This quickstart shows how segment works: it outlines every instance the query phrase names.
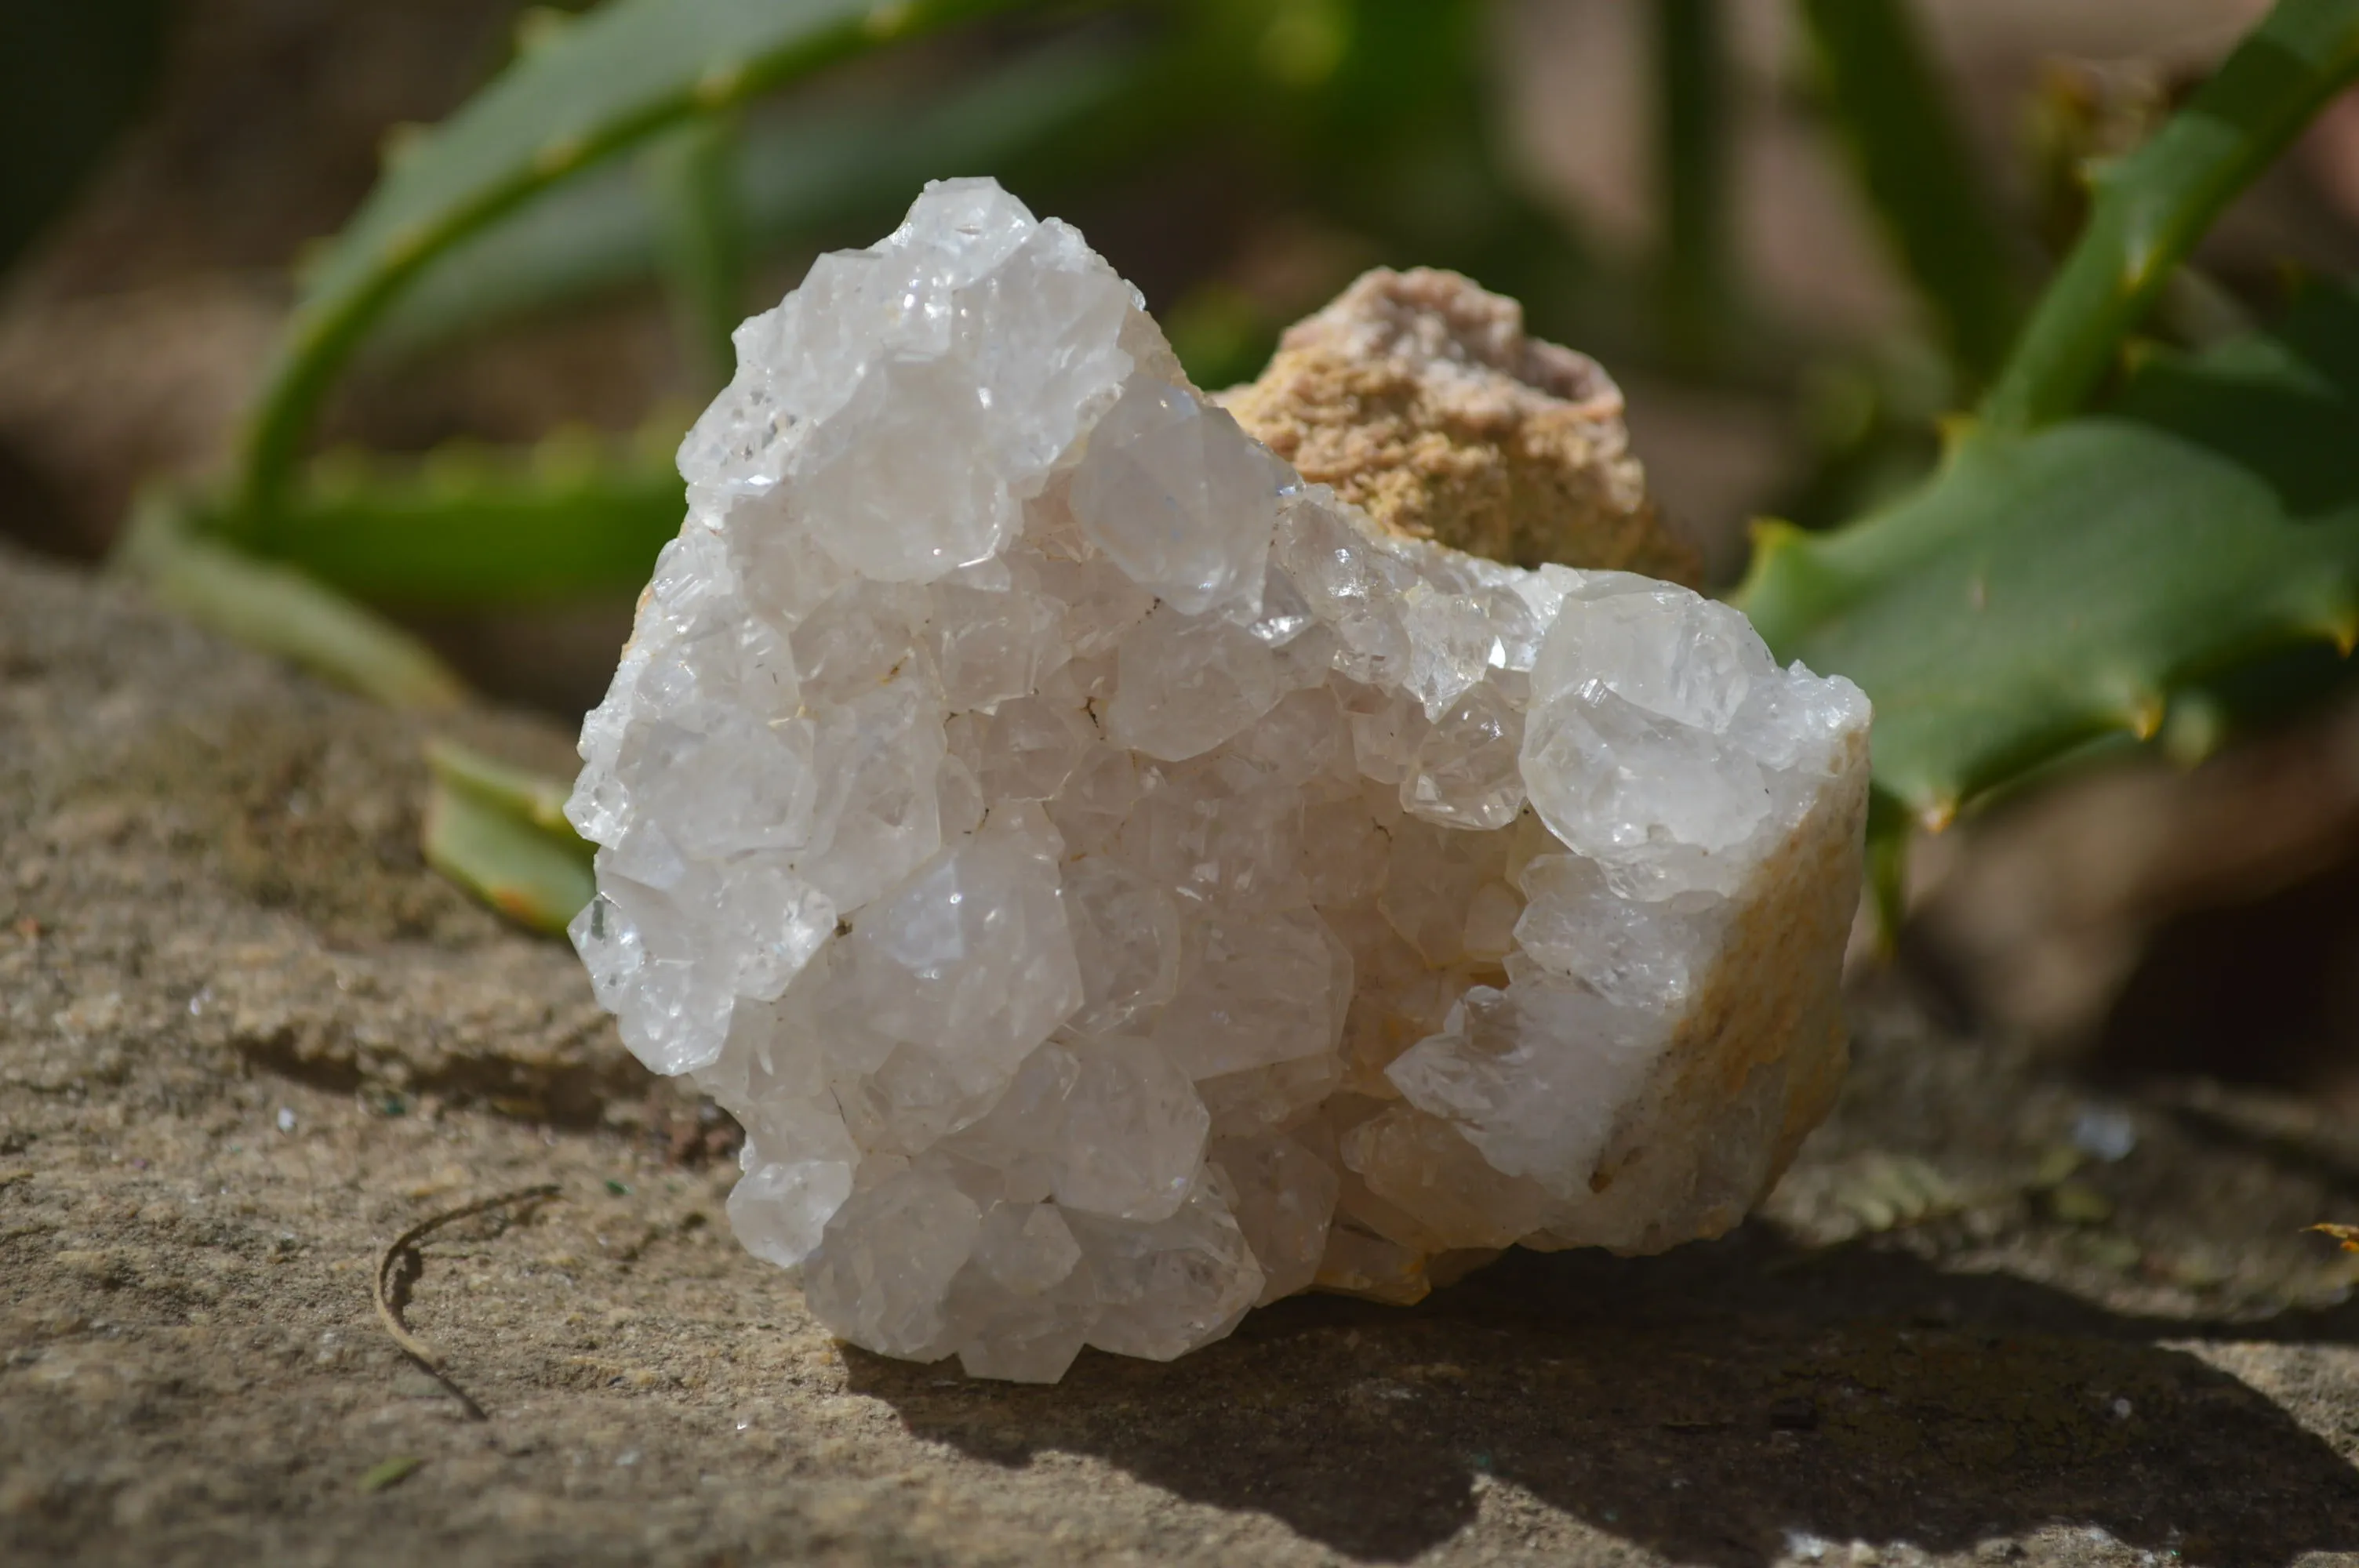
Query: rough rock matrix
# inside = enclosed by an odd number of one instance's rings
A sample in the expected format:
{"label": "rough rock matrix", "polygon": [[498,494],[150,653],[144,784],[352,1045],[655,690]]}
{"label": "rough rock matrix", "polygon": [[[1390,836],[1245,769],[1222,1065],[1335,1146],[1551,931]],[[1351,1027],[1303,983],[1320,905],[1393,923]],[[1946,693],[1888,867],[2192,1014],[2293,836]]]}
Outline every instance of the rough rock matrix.
{"label": "rough rock matrix", "polygon": [[[1066,224],[1034,218],[988,180],[930,185],[900,228],[871,250],[825,255],[781,306],[739,329],[737,375],[682,446],[690,516],[660,559],[608,697],[585,721],[571,820],[598,845],[599,895],[572,930],[602,1000],[650,1067],[695,1076],[749,1131],[730,1218],[751,1251],[799,1271],[815,1314],[861,1346],[997,1377],[1053,1381],[1082,1346],[1166,1359],[1224,1335],[1250,1307],[1317,1284],[1401,1301],[1507,1244],[1654,1249],[1725,1229],[1762,1195],[1829,1103],[1843,1062],[1836,975],[1857,886],[1868,705],[1848,683],[1777,666],[1738,611],[1632,574],[1506,567],[1388,531],[1277,458],[1188,384],[1137,297]],[[1428,358],[1500,372],[1448,317],[1402,308]]]}
{"label": "rough rock matrix", "polygon": [[1520,307],[1446,271],[1370,271],[1325,308],[1287,331],[1270,365],[1254,384],[1218,395],[1215,400],[1308,481],[1328,485],[1386,531],[1531,568],[1549,561],[1633,571],[1693,585],[1702,571],[1696,551],[1662,526],[1629,445],[1620,391],[1592,359],[1525,334]]}

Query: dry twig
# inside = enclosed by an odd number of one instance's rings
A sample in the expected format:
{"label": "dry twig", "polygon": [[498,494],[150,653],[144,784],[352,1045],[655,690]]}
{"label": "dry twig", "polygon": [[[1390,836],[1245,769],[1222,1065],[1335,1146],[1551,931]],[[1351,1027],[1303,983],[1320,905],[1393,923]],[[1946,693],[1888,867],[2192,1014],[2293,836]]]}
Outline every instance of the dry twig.
{"label": "dry twig", "polygon": [[376,1311],[386,1329],[401,1350],[458,1399],[473,1420],[488,1419],[480,1405],[449,1376],[437,1351],[406,1326],[392,1285],[397,1261],[405,1256],[414,1256],[417,1244],[445,1225],[503,1206],[543,1200],[559,1195],[557,1184],[543,1184],[479,1200],[430,1217],[397,1236],[381,1253],[374,1276],[373,1293]]}

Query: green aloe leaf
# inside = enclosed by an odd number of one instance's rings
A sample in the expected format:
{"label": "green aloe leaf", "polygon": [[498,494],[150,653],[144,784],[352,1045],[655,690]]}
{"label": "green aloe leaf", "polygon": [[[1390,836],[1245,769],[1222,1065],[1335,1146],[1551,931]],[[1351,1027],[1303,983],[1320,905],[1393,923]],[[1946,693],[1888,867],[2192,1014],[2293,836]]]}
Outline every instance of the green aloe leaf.
{"label": "green aloe leaf", "polygon": [[1938,826],[1975,796],[2086,741],[2115,730],[2152,735],[2184,685],[2300,640],[2330,639],[2348,653],[2359,626],[2359,287],[2311,288],[2277,328],[2187,358],[2156,358],[2136,373],[2106,412],[2061,422],[2028,436],[1984,429],[1965,437],[1925,491],[1859,525],[1822,537],[1774,528],[1764,536],[1743,602],[1778,653],[1856,679],[1875,703],[1875,764],[1878,784],[1920,819]]}
{"label": "green aloe leaf", "polygon": [[614,0],[527,54],[401,157],[310,275],[245,439],[238,517],[266,515],[283,493],[318,406],[337,372],[379,314],[430,260],[559,180],[693,116],[730,112],[763,90],[875,46],[1007,5],[1016,0]]}
{"label": "green aloe leaf", "polygon": [[2321,107],[2359,75],[2359,0],[2282,0],[2180,112],[2140,148],[2094,173],[2094,196],[2086,229],[2045,294],[1981,411],[1984,423],[1995,430],[2026,431],[2070,415],[2084,404],[2186,256],[2230,200],[2277,158]]}
{"label": "green aloe leaf", "polygon": [[1801,0],[1800,12],[1818,63],[1821,92],[1872,203],[1912,281],[1936,315],[1951,357],[1969,380],[1983,384],[1997,373],[2019,322],[2022,303],[2007,240],[1974,169],[1972,156],[1905,0]]}
{"label": "green aloe leaf", "polygon": [[[746,116],[734,164],[735,200],[750,250],[862,233],[897,218],[924,179],[953,173],[1061,171],[1096,144],[1082,132],[1136,92],[1147,55],[1130,41],[1093,32],[1046,44],[958,88],[919,101],[769,107]],[[640,184],[612,167],[584,174],[452,248],[422,274],[372,330],[370,351],[407,354],[509,317],[550,310],[590,293],[649,276],[663,259],[659,227]]]}
{"label": "green aloe leaf", "polygon": [[392,707],[429,710],[455,708],[466,700],[465,684],[417,638],[321,580],[288,565],[259,560],[238,548],[200,535],[195,514],[168,493],[144,497],[113,559],[116,568],[142,580],[158,599],[200,624],[266,653],[278,654]]}
{"label": "green aloe leaf", "polygon": [[442,610],[511,606],[595,593],[629,593],[644,584],[660,546],[679,532],[685,493],[672,461],[673,433],[653,428],[632,443],[615,442],[580,432],[558,434],[520,453],[455,445],[421,460],[380,459],[347,452],[332,453],[310,464],[277,510],[248,523],[246,545],[353,597],[386,606]]}
{"label": "green aloe leaf", "polygon": [[561,814],[569,784],[512,766],[445,739],[430,742],[426,752],[433,781],[423,824],[423,850],[429,864],[514,920],[541,932],[560,932],[595,893],[591,847],[580,840]]}
{"label": "green aloe leaf", "polygon": [[2359,436],[2359,295],[2348,285],[2313,289],[2274,330],[2223,341],[2190,360],[2148,356],[2104,411],[2074,418],[2212,218],[2359,70],[2359,0],[2281,0],[2183,108],[2141,148],[2098,173],[2091,218],[1985,398],[1980,421],[1957,427],[1941,469],[1909,498],[1826,535],[1766,524],[1741,600],[1775,649],[1858,681],[1878,706],[1874,742],[1881,848],[1897,869],[1903,811],[1938,827],[1966,805],[2110,732],[2154,736],[2179,702],[2190,734],[2219,730],[2201,710],[2256,659],[2302,641],[2330,640],[2346,654],[2359,633],[2359,470],[2346,458]]}

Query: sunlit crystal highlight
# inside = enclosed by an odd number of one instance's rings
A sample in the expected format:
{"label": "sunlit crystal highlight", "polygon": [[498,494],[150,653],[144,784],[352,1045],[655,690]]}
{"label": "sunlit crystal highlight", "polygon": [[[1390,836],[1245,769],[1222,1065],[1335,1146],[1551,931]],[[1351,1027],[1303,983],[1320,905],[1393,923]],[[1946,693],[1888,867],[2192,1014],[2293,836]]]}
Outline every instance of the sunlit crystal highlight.
{"label": "sunlit crystal highlight", "polygon": [[[1167,1359],[1223,1336],[1250,1307],[1317,1284],[1400,1301],[1505,1244],[1655,1249],[1727,1228],[1760,1196],[1827,1104],[1843,1066],[1836,974],[1857,884],[1868,707],[1850,684],[1777,665],[1738,612],[1627,573],[1513,568],[1390,535],[1275,458],[1187,383],[1136,294],[1063,223],[1039,221],[988,180],[932,184],[898,230],[870,250],[824,256],[798,292],[738,330],[739,372],[682,446],[690,516],[659,561],[607,698],[585,721],[571,820],[598,846],[599,894],[572,927],[599,998],[650,1068],[691,1076],[748,1130],[730,1221],[754,1254],[797,1271],[818,1318],[861,1346],[1000,1378],[1055,1381],[1082,1347]],[[1440,367],[1459,350],[1442,321],[1421,339]]]}

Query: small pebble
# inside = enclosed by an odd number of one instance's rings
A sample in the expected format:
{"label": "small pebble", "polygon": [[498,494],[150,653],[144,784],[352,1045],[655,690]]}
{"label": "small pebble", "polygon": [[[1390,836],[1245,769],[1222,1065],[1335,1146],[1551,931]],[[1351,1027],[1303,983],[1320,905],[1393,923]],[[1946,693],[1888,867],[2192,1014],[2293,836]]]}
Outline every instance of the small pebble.
{"label": "small pebble", "polygon": [[2138,1137],[2135,1122],[2128,1113],[2117,1108],[2092,1106],[2082,1108],[2074,1121],[2071,1135],[2072,1144],[2082,1152],[2104,1162],[2115,1162],[2126,1157],[2137,1146]]}

